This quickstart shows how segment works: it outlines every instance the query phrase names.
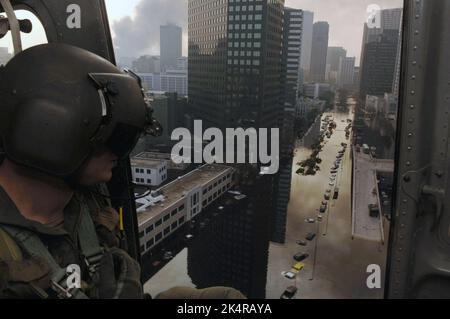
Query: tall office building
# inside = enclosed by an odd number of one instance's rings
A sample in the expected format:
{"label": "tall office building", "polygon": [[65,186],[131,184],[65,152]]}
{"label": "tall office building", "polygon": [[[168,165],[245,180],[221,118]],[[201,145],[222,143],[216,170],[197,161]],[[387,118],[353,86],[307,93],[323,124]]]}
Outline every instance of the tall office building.
{"label": "tall office building", "polygon": [[[238,181],[238,185],[241,195],[229,194],[223,195],[223,201],[219,201],[217,206],[209,209],[213,216],[198,235],[197,239],[188,247],[188,274],[197,288],[204,288],[214,286],[229,286],[237,289],[249,298],[265,298],[267,278],[269,239],[270,197],[266,195],[270,192],[271,176],[267,175],[258,175],[257,171],[239,172],[243,170],[242,166],[236,174],[246,178],[243,182]],[[201,214],[208,214],[208,210]]]}
{"label": "tall office building", "polygon": [[285,233],[287,218],[287,211],[290,198],[293,155],[293,150],[295,139],[294,125],[295,117],[295,109],[300,91],[303,87],[301,72],[302,32],[303,10],[288,8],[284,8],[283,42],[282,60],[283,70],[283,75],[282,79],[284,96],[283,99],[284,104],[278,125],[281,129],[280,150],[280,167],[279,172],[274,180],[274,199],[275,199],[273,216],[271,241],[281,243],[285,243]]}
{"label": "tall office building", "polygon": [[[400,54],[399,50],[401,49],[401,32],[403,9],[401,8],[397,8],[393,9],[380,10],[380,27],[369,27],[366,22],[364,29],[361,54],[360,64],[361,70],[360,78],[362,82],[363,77],[368,77],[363,74],[366,54],[366,48],[368,44],[375,42],[380,42],[380,36],[386,33],[388,38],[392,38],[392,34],[396,32],[397,34],[396,39],[397,47],[394,59],[396,64],[394,67],[394,78],[391,89],[385,92],[391,92],[396,90],[396,83],[398,83],[400,72]],[[365,98],[361,92],[361,94],[363,101]],[[360,87],[362,88],[365,86],[360,83]]]}
{"label": "tall office building", "polygon": [[395,69],[398,45],[398,30],[385,30],[382,34],[378,36],[376,41],[367,43],[365,46],[364,57],[364,62],[361,68],[360,85],[360,97],[364,100],[367,95],[382,96],[386,93],[391,93],[393,87],[395,75]]}
{"label": "tall office building", "polygon": [[160,61],[160,57],[158,56],[153,56],[145,55],[140,57],[132,62],[132,68],[134,72],[139,73],[160,73],[161,68]]}
{"label": "tall office building", "polygon": [[206,0],[188,0],[189,28],[189,100],[193,118],[202,119],[204,127],[276,127],[282,94],[281,75],[282,27],[284,0],[256,1],[247,2]]}
{"label": "tall office building", "polygon": [[[402,28],[402,21],[399,28],[399,38],[397,50],[396,64],[395,67],[394,80],[392,92],[396,98],[397,96],[398,98],[400,87],[399,89],[400,83],[401,64],[402,44],[402,35],[403,37]],[[401,18],[401,22],[402,20],[403,15],[403,11],[402,9]]]}
{"label": "tall office building", "polygon": [[326,22],[315,22],[313,28],[313,36],[312,47],[311,60],[310,75],[310,79],[315,82],[324,82],[325,78],[328,46],[329,34],[329,24]]}
{"label": "tall office building", "polygon": [[332,83],[336,83],[337,80],[340,63],[341,58],[345,58],[347,54],[347,51],[342,47],[328,47],[327,56],[327,63],[326,61],[328,73],[326,77],[328,81]]}
{"label": "tall office building", "polygon": [[165,72],[164,71],[168,69],[173,69],[177,67],[178,59],[182,57],[182,28],[175,25],[169,24],[167,25],[160,26],[160,45],[161,67],[161,71]]}
{"label": "tall office building", "polygon": [[355,65],[355,57],[345,57],[340,59],[339,67],[338,71],[337,84],[338,88],[351,89],[355,88],[354,87]]}
{"label": "tall office building", "polygon": [[302,31],[302,35],[301,64],[301,68],[302,74],[304,79],[308,79],[311,62],[312,41],[313,33],[313,29],[314,13],[309,11],[303,11]]}

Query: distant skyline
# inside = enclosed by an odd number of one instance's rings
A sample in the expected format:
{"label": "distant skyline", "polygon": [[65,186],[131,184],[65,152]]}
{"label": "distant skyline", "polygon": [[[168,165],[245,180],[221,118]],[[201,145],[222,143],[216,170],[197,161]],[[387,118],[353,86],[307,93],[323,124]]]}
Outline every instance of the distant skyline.
{"label": "distant skyline", "polygon": [[[187,56],[187,0],[106,0],[106,4],[115,46],[120,56],[127,56],[131,54],[135,57],[145,54],[159,55],[159,26],[168,23],[174,23],[183,28],[183,55]],[[366,19],[366,9],[368,5],[375,3],[383,9],[403,7],[403,0],[342,0],[286,0],[285,5],[289,7],[306,10],[314,12],[314,22],[321,21],[327,21],[330,26],[329,46],[342,46],[348,51],[347,56],[356,56],[356,65],[359,65],[363,32],[363,26]],[[33,20],[35,29],[31,35],[24,35],[24,48],[45,42],[45,35],[41,26],[37,25],[35,17]],[[11,53],[12,49],[11,38],[8,36],[0,40],[0,47],[8,47]],[[25,16],[21,13],[19,17],[31,17],[30,13]]]}

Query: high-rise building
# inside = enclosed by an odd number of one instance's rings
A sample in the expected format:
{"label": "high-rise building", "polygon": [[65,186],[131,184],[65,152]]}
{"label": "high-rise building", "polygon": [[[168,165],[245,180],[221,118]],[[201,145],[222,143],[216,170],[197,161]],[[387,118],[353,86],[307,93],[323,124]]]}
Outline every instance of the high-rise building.
{"label": "high-rise building", "polygon": [[300,83],[301,78],[299,73],[301,65],[302,37],[302,32],[303,10],[295,9],[285,7],[284,12],[283,41],[283,51],[282,55],[283,73],[284,99],[285,107],[287,106],[294,107],[298,96],[298,92],[302,87],[303,83]]}
{"label": "high-rise building", "polygon": [[[214,286],[229,286],[237,289],[249,298],[265,298],[267,278],[269,239],[270,197],[266,194],[270,193],[271,176],[267,175],[254,176],[254,174],[245,173],[245,183],[236,182],[241,194],[225,194],[216,207],[211,206],[210,210],[213,216],[194,242],[188,248],[188,274],[197,288],[204,288]],[[242,175],[240,171],[235,175]]]}
{"label": "high-rise building", "polygon": [[313,33],[313,29],[314,13],[309,11],[303,11],[302,31],[302,35],[301,64],[301,68],[302,74],[304,79],[308,79],[311,62],[312,41]]}
{"label": "high-rise building", "polygon": [[[340,63],[341,58],[345,58],[347,54],[347,52],[344,48],[340,47],[328,47],[327,56],[327,75],[328,81],[335,84],[338,78],[338,74]],[[329,65],[329,70],[328,68]]]}
{"label": "high-rise building", "polygon": [[160,26],[160,46],[161,66],[161,70],[164,71],[168,69],[173,69],[177,67],[177,62],[180,57],[182,57],[182,28],[178,26],[171,24]]}
{"label": "high-rise building", "polygon": [[206,0],[188,0],[189,28],[189,100],[193,118],[202,119],[204,127],[276,127],[280,108],[282,89],[280,81],[281,77],[282,26],[284,0],[246,2]]}
{"label": "high-rise building", "polygon": [[357,68],[355,65],[354,72],[354,81],[353,86],[355,90],[356,91],[358,92],[359,91],[360,79],[360,69],[359,65]]}
{"label": "high-rise building", "polygon": [[12,57],[12,53],[11,55],[8,51],[8,48],[4,47],[0,47],[0,65],[6,65],[6,64]]}
{"label": "high-rise building", "polygon": [[338,72],[337,85],[339,88],[352,89],[354,86],[355,61],[355,57],[343,57],[345,58],[340,58],[340,60]]}
{"label": "high-rise building", "polygon": [[303,11],[298,9],[284,8],[283,40],[282,62],[283,68],[283,75],[282,79],[284,95],[283,98],[284,104],[278,125],[281,129],[280,150],[280,167],[279,172],[274,181],[274,195],[275,201],[274,205],[273,222],[272,241],[280,243],[285,243],[285,234],[288,204],[290,199],[293,155],[293,151],[295,135],[294,129],[295,113],[295,109],[300,91],[303,87],[301,72],[302,25],[303,19]]}
{"label": "high-rise building", "polygon": [[[360,66],[360,77],[362,81],[366,54],[366,46],[371,43],[380,41],[380,36],[385,33],[388,33],[387,37],[392,39],[392,34],[396,32],[397,34],[396,41],[397,47],[394,59],[396,64],[394,67],[394,78],[391,89],[385,92],[391,92],[396,90],[396,84],[398,81],[400,73],[400,54],[399,50],[401,49],[401,30],[403,10],[402,8],[397,8],[393,9],[380,10],[380,27],[369,27],[367,23],[364,25],[364,29],[361,53]],[[360,83],[359,87],[363,88],[362,83]],[[361,95],[363,100],[366,98]]]}
{"label": "high-rise building", "polygon": [[188,94],[187,88],[188,82],[188,76],[186,70],[168,70],[163,73],[138,73],[142,81],[143,87],[146,91],[158,91],[172,93],[176,93],[180,96],[187,96]]}
{"label": "high-rise building", "polygon": [[347,51],[342,47],[328,47],[327,56],[327,62],[330,66],[330,70],[333,71],[338,71],[340,64],[340,60],[341,58],[345,58],[347,55]]}
{"label": "high-rise building", "polygon": [[[392,90],[393,94],[398,97],[400,88],[399,89],[400,83],[401,64],[402,44],[402,28],[400,24],[399,31],[399,38],[397,50],[397,53],[394,77],[393,89]],[[403,15],[403,9],[402,11],[402,17]]]}
{"label": "high-rise building", "polygon": [[385,30],[382,34],[378,36],[376,41],[367,43],[364,51],[363,64],[361,68],[360,85],[360,98],[365,99],[365,95],[382,96],[386,93],[391,93],[393,88],[398,45],[398,30]]}
{"label": "high-rise building", "polygon": [[160,73],[160,57],[156,56],[153,56],[145,55],[140,57],[132,62],[132,68],[134,72],[139,73]]}
{"label": "high-rise building", "polygon": [[312,51],[311,56],[310,79],[314,82],[325,82],[326,67],[328,46],[329,34],[329,24],[326,22],[315,22],[313,28],[313,32]]}
{"label": "high-rise building", "polygon": [[383,31],[386,30],[399,30],[401,27],[402,22],[403,10],[402,8],[395,8],[393,9],[389,9],[381,10],[381,27]]}

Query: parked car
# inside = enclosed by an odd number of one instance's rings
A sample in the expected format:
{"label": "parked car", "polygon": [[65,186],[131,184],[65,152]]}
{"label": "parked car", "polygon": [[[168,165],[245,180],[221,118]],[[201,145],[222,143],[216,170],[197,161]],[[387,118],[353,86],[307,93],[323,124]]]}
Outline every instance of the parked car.
{"label": "parked car", "polygon": [[316,234],[314,233],[308,233],[305,238],[306,240],[311,241],[316,237]]}
{"label": "parked car", "polygon": [[281,296],[280,299],[292,299],[296,293],[297,292],[297,288],[294,286],[290,286],[286,288],[286,289]]}
{"label": "parked car", "polygon": [[305,264],[301,262],[296,263],[295,266],[294,264],[292,268],[296,270],[296,271],[300,271],[304,269]]}
{"label": "parked car", "polygon": [[298,261],[299,262],[303,261],[304,260],[309,257],[309,254],[305,253],[299,253],[293,256],[294,260]]}
{"label": "parked car", "polygon": [[318,219],[319,222],[323,220],[323,216],[322,215],[318,215],[317,219]]}
{"label": "parked car", "polygon": [[323,213],[325,213],[327,208],[327,206],[326,205],[322,205],[320,208],[320,212]]}
{"label": "parked car", "polygon": [[298,240],[296,243],[301,246],[306,246],[307,244],[307,242],[303,240]]}
{"label": "parked car", "polygon": [[316,220],[312,218],[308,218],[310,219],[305,219],[305,222],[308,223],[312,224],[316,222]]}
{"label": "parked car", "polygon": [[325,194],[324,197],[325,200],[330,200],[330,195],[329,194]]}
{"label": "parked car", "polygon": [[290,279],[295,279],[296,275],[296,274],[290,271],[285,271],[287,272],[283,272],[282,274],[285,278]]}

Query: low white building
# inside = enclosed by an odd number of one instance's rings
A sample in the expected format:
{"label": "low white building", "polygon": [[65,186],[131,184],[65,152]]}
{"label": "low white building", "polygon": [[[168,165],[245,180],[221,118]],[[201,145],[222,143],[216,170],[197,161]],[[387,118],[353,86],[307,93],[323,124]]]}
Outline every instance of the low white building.
{"label": "low white building", "polygon": [[158,186],[167,180],[167,167],[168,165],[166,160],[146,159],[134,157],[131,161],[131,165],[133,182],[139,185],[150,186]]}
{"label": "low white building", "polygon": [[233,185],[233,181],[234,169],[225,165],[213,164],[207,164],[184,175],[153,192],[149,196],[142,198],[136,200],[136,204],[138,216],[140,248],[142,254],[146,253],[170,235],[184,224],[202,212],[202,210],[209,206],[229,190]]}

